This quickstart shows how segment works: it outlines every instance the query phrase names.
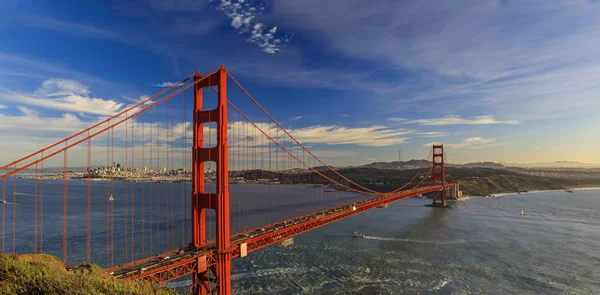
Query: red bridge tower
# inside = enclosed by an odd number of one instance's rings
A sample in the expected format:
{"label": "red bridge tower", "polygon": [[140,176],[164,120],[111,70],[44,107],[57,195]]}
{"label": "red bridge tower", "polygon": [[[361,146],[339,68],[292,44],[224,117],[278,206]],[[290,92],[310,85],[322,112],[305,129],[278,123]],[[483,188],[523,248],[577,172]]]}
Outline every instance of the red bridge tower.
{"label": "red bridge tower", "polygon": [[433,192],[433,201],[432,206],[437,207],[446,207],[446,191],[445,187],[446,182],[445,175],[444,150],[443,144],[439,145],[433,144],[433,152],[432,181],[432,185],[437,186],[441,185],[443,188],[439,191]]}
{"label": "red bridge tower", "polygon": [[[206,243],[206,209],[216,210],[216,237],[217,257],[216,261],[208,261],[206,256],[198,257],[197,271],[193,276],[193,294],[197,295],[212,294],[219,294],[224,295],[231,294],[230,276],[231,270],[232,250],[230,246],[230,212],[228,182],[228,156],[227,133],[227,94],[226,89],[227,73],[223,66],[218,70],[195,85],[193,124],[193,169],[192,222],[192,237],[194,245],[200,247]],[[206,193],[204,183],[204,163],[209,161],[216,162],[216,193]],[[217,108],[212,110],[202,110],[202,92],[204,87],[218,87],[218,101]],[[203,124],[216,121],[217,135],[217,146],[208,148],[204,146]],[[195,76],[196,80],[202,78],[198,71]]]}

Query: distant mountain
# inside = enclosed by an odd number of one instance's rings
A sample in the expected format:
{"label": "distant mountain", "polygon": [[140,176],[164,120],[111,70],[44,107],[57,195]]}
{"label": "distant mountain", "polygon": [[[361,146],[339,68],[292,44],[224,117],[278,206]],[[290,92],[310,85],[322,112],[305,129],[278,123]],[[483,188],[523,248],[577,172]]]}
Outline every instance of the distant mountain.
{"label": "distant mountain", "polygon": [[473,163],[469,163],[461,165],[456,165],[459,166],[467,168],[491,168],[500,169],[505,168],[505,166],[499,163],[491,162],[477,162]]}
{"label": "distant mountain", "polygon": [[[360,166],[357,167],[361,168],[389,169],[402,170],[406,170],[431,167],[432,163],[431,161],[425,160],[420,160],[399,161],[387,162],[376,162]],[[505,168],[503,164],[492,162],[476,162],[478,163],[456,164],[446,163],[446,166],[451,167],[479,168],[488,168],[501,169]]]}
{"label": "distant mountain", "polygon": [[524,168],[600,168],[600,163],[585,163],[574,161],[557,161],[553,162],[545,162],[523,163],[504,163],[505,166]]}
{"label": "distant mountain", "polygon": [[362,168],[388,169],[404,170],[415,169],[426,167],[430,167],[432,165],[431,161],[423,160],[410,160],[408,161],[404,161],[382,162],[376,162],[360,166],[357,167]]}

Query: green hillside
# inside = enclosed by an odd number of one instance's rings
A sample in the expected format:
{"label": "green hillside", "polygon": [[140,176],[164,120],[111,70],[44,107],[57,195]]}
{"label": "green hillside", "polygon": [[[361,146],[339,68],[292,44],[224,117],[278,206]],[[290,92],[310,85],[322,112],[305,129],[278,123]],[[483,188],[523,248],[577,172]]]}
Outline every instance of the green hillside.
{"label": "green hillside", "polygon": [[167,288],[157,288],[146,282],[132,282],[117,280],[101,268],[92,264],[84,270],[76,273],[67,271],[63,263],[53,255],[41,254],[6,255],[0,254],[0,294],[43,294],[47,295],[80,294],[140,295],[154,294],[159,295],[175,295],[179,293]]}

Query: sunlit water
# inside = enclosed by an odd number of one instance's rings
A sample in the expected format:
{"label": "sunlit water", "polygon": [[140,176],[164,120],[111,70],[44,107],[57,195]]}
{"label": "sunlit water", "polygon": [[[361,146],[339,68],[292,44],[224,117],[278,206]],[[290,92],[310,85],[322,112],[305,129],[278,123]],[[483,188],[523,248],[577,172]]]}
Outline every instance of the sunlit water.
{"label": "sunlit water", "polygon": [[[600,223],[600,190],[580,190],[573,193],[559,192],[541,192],[490,198],[473,198],[457,202],[453,208],[445,209],[424,207],[431,200],[424,198],[413,198],[390,204],[388,209],[375,209],[295,237],[295,243],[289,247],[272,246],[233,261],[232,285],[237,294],[600,294]],[[287,186],[232,185],[232,215],[240,221],[234,231],[269,221],[285,218],[285,214],[295,215],[360,197],[349,194],[324,194],[315,189]],[[82,262],[85,258],[86,183],[73,181],[69,184],[69,264]],[[62,181],[49,181],[44,186],[44,252],[62,256]],[[17,253],[32,252],[33,228],[31,221],[33,210],[33,181],[17,179]],[[106,262],[105,182],[92,183],[92,260],[103,266]],[[136,229],[136,257],[149,255],[148,229],[152,223],[154,233],[153,252],[167,249],[166,226],[162,221],[149,222],[146,216],[144,251],[142,255],[139,233]],[[12,189],[9,185],[5,216],[5,248],[12,252]],[[115,218],[117,226],[124,223],[124,184],[117,183]],[[189,193],[189,186],[177,184],[173,188],[174,208],[185,208],[189,203],[180,195]],[[190,280],[186,278],[167,284],[183,293],[189,292]],[[180,215],[175,216],[174,246],[181,240]],[[124,231],[116,228],[115,246],[118,250],[124,246]],[[141,227],[139,199],[136,203],[136,228]],[[124,262],[124,251],[115,251],[115,264]],[[365,232],[365,239],[351,237],[355,230]],[[170,184],[154,184],[152,188],[166,191]],[[297,199],[294,195],[312,193],[312,199]],[[256,200],[270,193],[272,198],[262,202]],[[184,224],[189,227],[189,209]],[[274,199],[276,191],[284,201]],[[163,238],[157,241],[156,234],[160,232]],[[136,183],[136,194],[142,187]]]}

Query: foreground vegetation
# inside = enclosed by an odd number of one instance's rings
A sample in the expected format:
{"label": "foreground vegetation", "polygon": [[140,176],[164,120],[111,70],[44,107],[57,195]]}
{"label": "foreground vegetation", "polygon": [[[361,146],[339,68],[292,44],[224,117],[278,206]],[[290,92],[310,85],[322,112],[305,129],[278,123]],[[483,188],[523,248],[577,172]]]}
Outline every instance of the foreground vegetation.
{"label": "foreground vegetation", "polygon": [[157,288],[146,282],[132,282],[117,280],[101,268],[95,265],[88,265],[84,270],[76,272],[67,271],[63,263],[55,256],[43,254],[5,255],[0,254],[0,294],[74,294],[93,294],[144,295],[148,294],[165,295],[174,295],[179,293],[167,288]]}

